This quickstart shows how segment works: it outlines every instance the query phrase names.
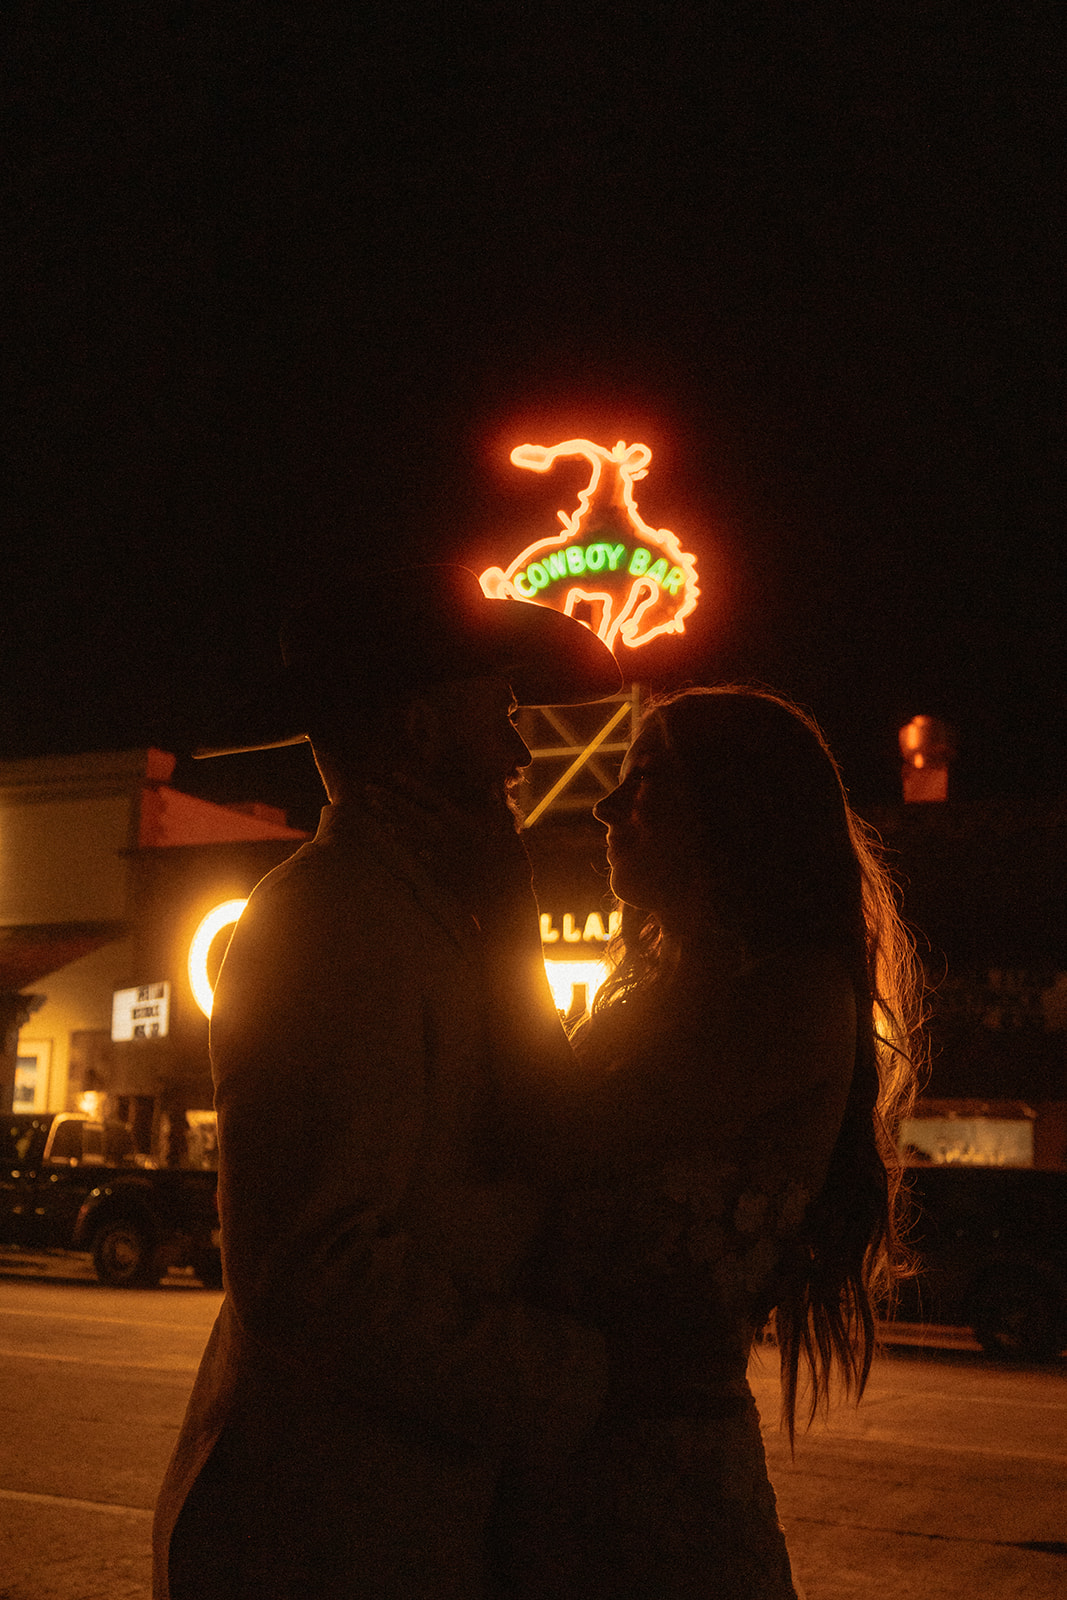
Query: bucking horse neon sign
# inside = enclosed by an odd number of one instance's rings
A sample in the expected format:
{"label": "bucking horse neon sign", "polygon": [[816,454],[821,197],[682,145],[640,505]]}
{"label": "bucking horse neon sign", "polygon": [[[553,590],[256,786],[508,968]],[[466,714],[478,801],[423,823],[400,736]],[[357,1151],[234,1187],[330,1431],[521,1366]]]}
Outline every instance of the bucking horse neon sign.
{"label": "bucking horse neon sign", "polygon": [[683,551],[676,535],[667,529],[652,529],[640,516],[634,498],[634,484],[645,477],[653,454],[646,445],[618,443],[610,450],[584,439],[571,439],[554,446],[524,444],[511,451],[510,460],[520,468],[544,473],[560,458],[585,458],[591,467],[589,482],[579,493],[577,509],[557,512],[563,531],[531,543],[506,569],[491,567],[481,574],[481,586],[488,597],[531,600],[585,620],[612,650],[620,643],[634,649],[661,635],[681,633],[700,596],[694,557]]}

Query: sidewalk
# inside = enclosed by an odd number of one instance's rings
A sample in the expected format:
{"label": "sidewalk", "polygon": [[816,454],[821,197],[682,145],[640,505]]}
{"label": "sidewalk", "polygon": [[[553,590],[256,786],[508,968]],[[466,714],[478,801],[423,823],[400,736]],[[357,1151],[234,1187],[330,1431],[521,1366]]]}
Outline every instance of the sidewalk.
{"label": "sidewalk", "polygon": [[1067,1593],[1067,1441],[1061,1448],[1058,1464],[1040,1444],[1031,1455],[1006,1456],[999,1451],[934,1437],[922,1448],[871,1438],[870,1412],[842,1409],[834,1413],[829,1430],[819,1422],[798,1437],[795,1461],[790,1458],[787,1438],[777,1430],[777,1382],[768,1368],[752,1382],[764,1419],[768,1462],[793,1563],[808,1600],[1063,1600]]}

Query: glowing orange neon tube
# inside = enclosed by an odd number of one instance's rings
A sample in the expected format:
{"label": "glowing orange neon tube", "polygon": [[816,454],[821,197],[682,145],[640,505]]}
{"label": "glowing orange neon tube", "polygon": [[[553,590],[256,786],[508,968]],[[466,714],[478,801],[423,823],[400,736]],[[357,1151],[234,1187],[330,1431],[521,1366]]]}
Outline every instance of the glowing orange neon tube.
{"label": "glowing orange neon tube", "polygon": [[590,477],[573,512],[558,511],[562,532],[531,543],[506,569],[491,567],[480,575],[481,586],[488,597],[533,600],[572,615],[587,607],[595,630],[612,650],[619,642],[633,649],[660,635],[682,632],[700,594],[694,557],[683,551],[676,535],[667,529],[652,529],[640,516],[634,498],[634,483],[645,477],[653,454],[647,445],[618,443],[610,450],[584,439],[571,439],[555,446],[521,445],[509,457],[517,467],[545,473],[561,458],[583,458],[590,463]]}

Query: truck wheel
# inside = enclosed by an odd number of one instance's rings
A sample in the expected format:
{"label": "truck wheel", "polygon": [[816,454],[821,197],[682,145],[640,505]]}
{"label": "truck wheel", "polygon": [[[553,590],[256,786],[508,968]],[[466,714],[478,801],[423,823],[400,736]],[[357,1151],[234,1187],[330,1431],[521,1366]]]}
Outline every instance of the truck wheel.
{"label": "truck wheel", "polygon": [[975,1293],[972,1312],[972,1327],[977,1341],[987,1353],[1011,1359],[1044,1361],[1057,1356],[1067,1344],[1067,1328],[1062,1299],[1053,1280],[1037,1270],[1015,1269],[987,1277]]}
{"label": "truck wheel", "polygon": [[144,1225],[129,1220],[117,1220],[104,1224],[94,1237],[92,1248],[93,1263],[99,1282],[114,1287],[152,1287],[158,1284],[162,1274],[153,1241]]}

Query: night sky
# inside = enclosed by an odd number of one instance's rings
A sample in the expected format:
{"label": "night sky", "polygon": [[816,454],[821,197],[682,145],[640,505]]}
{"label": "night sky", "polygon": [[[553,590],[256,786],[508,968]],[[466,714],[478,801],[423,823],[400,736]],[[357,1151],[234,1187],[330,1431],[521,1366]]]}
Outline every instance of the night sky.
{"label": "night sky", "polygon": [[[16,434],[0,628],[0,757],[155,744],[184,755],[205,723],[274,664],[278,613],[293,591],[354,555],[370,560],[387,600],[393,564],[413,556],[506,564],[532,517],[572,503],[580,476],[535,480],[507,465],[510,445],[570,437],[648,442],[654,455],[639,507],[697,554],[706,596],[683,641],[652,647],[633,674],[659,685],[743,677],[773,684],[814,708],[860,801],[898,795],[897,727],[922,711],[957,726],[959,797],[1064,795],[1067,703],[1063,666],[1063,38],[1051,3],[878,4],[524,6],[423,4],[291,6],[260,4],[80,7],[56,26],[24,20],[9,51],[15,252],[6,361]],[[318,804],[317,780],[303,751],[178,767],[181,784],[208,795]]]}

